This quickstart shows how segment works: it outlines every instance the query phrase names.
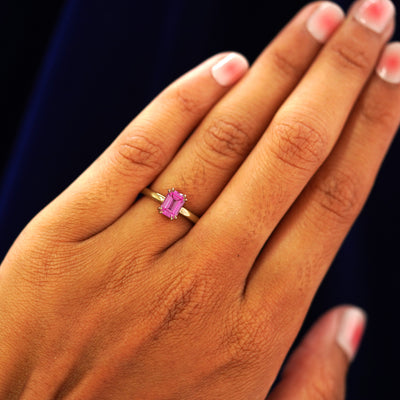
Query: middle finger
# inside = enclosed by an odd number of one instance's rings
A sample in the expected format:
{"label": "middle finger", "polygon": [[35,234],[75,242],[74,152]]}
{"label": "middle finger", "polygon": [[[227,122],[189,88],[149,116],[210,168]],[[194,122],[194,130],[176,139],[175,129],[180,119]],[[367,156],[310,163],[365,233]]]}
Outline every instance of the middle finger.
{"label": "middle finger", "polygon": [[[165,195],[168,189],[174,188],[187,195],[189,210],[198,215],[202,215],[226,184],[250,151],[264,131],[278,108],[293,89],[321,47],[321,42],[326,39],[340,23],[345,15],[336,4],[326,2],[310,4],[304,8],[258,58],[246,76],[213,109],[206,117],[165,170],[151,185],[151,189]],[[193,225],[182,217],[172,223],[157,213],[157,206],[151,199],[143,198],[136,203],[132,209],[135,216],[145,216],[140,224],[144,231],[152,229],[157,223],[161,245],[165,248],[182,236]],[[315,12],[319,13],[317,20],[326,19],[330,21],[327,27],[320,27],[318,41],[306,29],[308,18]]]}

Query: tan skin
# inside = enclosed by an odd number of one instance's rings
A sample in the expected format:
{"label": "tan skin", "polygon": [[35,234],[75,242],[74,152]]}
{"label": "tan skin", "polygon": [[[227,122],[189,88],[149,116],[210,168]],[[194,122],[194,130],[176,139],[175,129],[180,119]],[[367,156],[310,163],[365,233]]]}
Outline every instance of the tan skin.
{"label": "tan skin", "polygon": [[[265,399],[300,328],[316,290],[367,197],[400,120],[400,85],[386,83],[373,72],[381,51],[393,32],[393,22],[381,35],[367,29],[353,19],[354,8],[325,46],[317,42],[305,28],[305,22],[318,3],[305,7],[260,55],[245,75],[234,87],[222,87],[211,77],[210,68],[226,54],[214,56],[170,85],[128,125],[107,150],[74,182],[28,224],[6,256],[0,268],[0,399]],[[345,377],[350,360],[331,338],[344,307],[339,307],[323,317],[309,334],[287,365],[282,382],[268,397],[273,400],[310,399],[344,399]],[[194,225],[182,216],[172,222],[157,212],[157,203],[147,197],[134,201],[145,186],[163,194],[172,186],[188,196],[187,208],[202,218]]]}

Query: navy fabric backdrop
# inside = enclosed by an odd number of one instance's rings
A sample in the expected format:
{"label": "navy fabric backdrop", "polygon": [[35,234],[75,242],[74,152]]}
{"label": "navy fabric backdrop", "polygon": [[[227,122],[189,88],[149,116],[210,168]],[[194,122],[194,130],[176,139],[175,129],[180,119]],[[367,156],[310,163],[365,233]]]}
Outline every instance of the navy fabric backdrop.
{"label": "navy fabric backdrop", "polygon": [[[220,51],[231,50],[242,52],[251,62],[278,31],[305,2],[284,0],[277,6],[267,1],[249,0],[245,2],[221,0],[203,0],[199,2],[179,0],[141,1],[68,0],[44,3],[35,10],[28,2],[20,11],[24,16],[24,27],[28,27],[16,41],[17,29],[8,33],[9,41],[17,47],[8,46],[8,69],[1,79],[5,82],[16,81],[6,89],[7,98],[3,110],[8,123],[2,136],[0,176],[0,260],[4,257],[16,236],[32,217],[80,174],[150,100],[175,78],[211,55]],[[349,302],[364,307],[369,314],[369,324],[364,341],[349,376],[348,399],[372,399],[397,396],[395,375],[400,354],[396,321],[400,302],[397,297],[400,278],[397,242],[400,236],[400,189],[398,182],[400,139],[395,139],[367,205],[348,236],[319,291],[305,323],[305,329],[325,310],[337,304]],[[11,54],[22,52],[27,57],[23,63]],[[350,2],[340,1],[346,10]],[[12,19],[7,26],[15,26]],[[29,101],[25,101],[29,91]]]}

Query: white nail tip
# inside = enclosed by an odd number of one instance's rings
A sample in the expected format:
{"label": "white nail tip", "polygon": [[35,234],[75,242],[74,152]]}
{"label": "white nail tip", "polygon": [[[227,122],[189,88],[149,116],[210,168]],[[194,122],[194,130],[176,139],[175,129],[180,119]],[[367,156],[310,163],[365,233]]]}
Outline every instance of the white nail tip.
{"label": "white nail tip", "polygon": [[358,348],[364,331],[367,318],[366,312],[357,307],[353,307],[348,309],[343,313],[339,322],[336,338],[337,343],[342,349],[347,356],[351,362],[354,358]]}
{"label": "white nail tip", "polygon": [[377,33],[382,33],[387,27],[390,22],[393,18],[395,14],[395,8],[393,4],[390,0],[365,0],[361,4],[357,10],[355,14],[355,19],[360,23],[369,29]]}
{"label": "white nail tip", "polygon": [[321,43],[325,43],[344,19],[345,14],[341,8],[337,4],[329,2],[324,2],[312,13],[307,22],[306,27],[309,32],[317,41]]}
{"label": "white nail tip", "polygon": [[242,55],[238,53],[232,52],[225,57],[212,67],[211,73],[215,80],[222,86],[230,86],[238,81],[242,77],[249,67],[249,64],[246,58]]}
{"label": "white nail tip", "polygon": [[379,62],[376,69],[376,72],[380,78],[389,83],[394,84],[400,84],[400,42],[395,42],[386,46],[383,52]]}

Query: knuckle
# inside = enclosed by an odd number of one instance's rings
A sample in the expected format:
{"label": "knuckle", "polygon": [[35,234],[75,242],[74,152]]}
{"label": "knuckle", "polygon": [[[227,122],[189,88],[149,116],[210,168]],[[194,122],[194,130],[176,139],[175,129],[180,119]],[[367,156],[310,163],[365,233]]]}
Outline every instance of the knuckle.
{"label": "knuckle", "polygon": [[157,336],[168,330],[177,323],[194,325],[196,321],[201,319],[201,315],[205,312],[208,304],[207,298],[212,294],[208,288],[208,283],[203,279],[191,273],[182,273],[182,270],[180,274],[172,274],[175,276],[167,278],[168,282],[164,282],[159,286],[164,289],[157,292],[152,314],[158,316],[158,321]]}
{"label": "knuckle", "polygon": [[295,76],[297,77],[302,70],[301,65],[295,62],[288,52],[282,50],[277,48],[271,48],[269,55],[270,55],[274,64],[279,72],[287,79],[287,76]]}
{"label": "knuckle", "polygon": [[328,147],[328,136],[325,130],[316,123],[307,121],[303,118],[293,118],[278,123],[273,127],[271,139],[272,145],[268,150],[272,152],[276,158],[288,165],[296,169],[307,170],[313,169],[323,161],[327,153]]}
{"label": "knuckle", "polygon": [[361,121],[363,119],[364,124],[370,128],[381,127],[384,129],[390,129],[393,125],[393,123],[396,119],[397,115],[393,108],[384,101],[376,101],[376,99],[368,98],[361,104],[359,113]]}
{"label": "knuckle", "polygon": [[91,281],[91,290],[100,296],[107,294],[112,296],[121,295],[127,290],[130,291],[130,282],[134,281],[138,283],[142,281],[147,270],[147,265],[153,265],[154,259],[148,254],[142,253],[141,251],[131,252],[136,254],[129,255],[129,250],[121,246],[119,252],[110,254],[108,259],[104,266],[104,276],[98,281]]}
{"label": "knuckle", "polygon": [[231,363],[240,365],[249,364],[256,364],[258,359],[262,358],[265,359],[264,356],[267,351],[266,340],[266,330],[264,329],[262,324],[249,317],[246,317],[234,311],[232,311],[225,322],[223,332],[221,336],[221,341],[220,346],[223,350],[223,352],[228,352]]}
{"label": "knuckle", "polygon": [[342,41],[333,43],[330,48],[334,57],[335,62],[344,70],[354,70],[352,71],[367,73],[369,70],[371,62],[368,53],[368,46],[361,46],[359,42],[354,39],[346,38],[346,41]]}
{"label": "knuckle", "polygon": [[361,202],[360,185],[360,180],[353,174],[349,171],[347,172],[337,171],[333,174],[331,174],[313,185],[316,190],[316,202],[323,209],[324,213],[330,215],[336,220],[342,221],[345,223],[350,223],[356,216]]}
{"label": "knuckle", "polygon": [[[204,145],[206,150],[207,158],[208,160],[210,152],[213,157],[211,159],[220,160],[221,167],[225,164],[226,158],[236,160],[241,159],[246,156],[250,145],[250,140],[248,134],[249,130],[246,122],[230,117],[218,117],[212,119],[209,124],[205,127],[205,131],[203,136],[204,140]],[[219,156],[216,159],[215,155]]]}
{"label": "knuckle", "polygon": [[192,285],[182,286],[173,291],[164,302],[166,306],[162,321],[159,327],[163,330],[170,328],[172,323],[188,315],[188,311],[189,307],[193,304],[193,297],[196,290],[196,285],[194,282]]}
{"label": "knuckle", "polygon": [[165,156],[161,146],[156,142],[150,139],[147,132],[135,132],[134,134],[125,136],[116,146],[115,159],[116,167],[121,174],[131,175],[133,171],[136,174],[150,170],[151,172],[161,170],[164,165]]}
{"label": "knuckle", "polygon": [[76,278],[78,271],[81,266],[73,247],[62,244],[55,243],[47,240],[31,240],[29,247],[29,252],[22,252],[19,256],[20,268],[17,268],[21,275],[21,279],[35,287],[45,288],[51,285],[57,285],[61,282]]}
{"label": "knuckle", "polygon": [[204,105],[199,100],[189,89],[182,85],[178,85],[174,88],[171,88],[171,91],[166,93],[172,100],[174,107],[178,109],[178,112],[182,113],[196,115],[204,109]]}

